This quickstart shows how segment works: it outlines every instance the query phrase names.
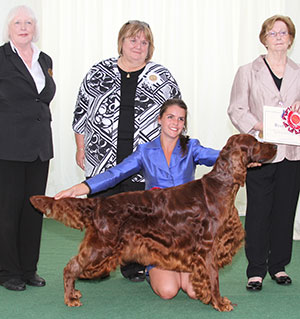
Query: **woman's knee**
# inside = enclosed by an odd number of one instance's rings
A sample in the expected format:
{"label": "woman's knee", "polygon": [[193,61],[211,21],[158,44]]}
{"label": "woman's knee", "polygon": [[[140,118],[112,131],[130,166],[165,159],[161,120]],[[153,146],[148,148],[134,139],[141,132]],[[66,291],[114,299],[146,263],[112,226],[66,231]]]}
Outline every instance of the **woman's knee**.
{"label": "woman's knee", "polygon": [[182,290],[191,298],[193,299],[197,299],[196,294],[191,283],[187,283],[187,284],[182,286]]}
{"label": "woman's knee", "polygon": [[154,292],[163,299],[171,299],[176,296],[180,288],[180,278],[178,273],[171,271],[163,270],[156,268],[152,268],[149,272],[151,286]]}
{"label": "woman's knee", "polygon": [[192,299],[197,299],[196,294],[193,288],[192,287],[188,287],[186,291],[187,295]]}
{"label": "woman's knee", "polygon": [[196,294],[194,290],[191,282],[190,281],[190,274],[188,273],[181,273],[181,287],[184,292],[187,293],[188,296],[193,299],[197,299]]}
{"label": "woman's knee", "polygon": [[152,287],[155,293],[163,299],[165,299],[165,300],[174,298],[177,294],[180,288],[174,285],[163,284],[158,287]]}

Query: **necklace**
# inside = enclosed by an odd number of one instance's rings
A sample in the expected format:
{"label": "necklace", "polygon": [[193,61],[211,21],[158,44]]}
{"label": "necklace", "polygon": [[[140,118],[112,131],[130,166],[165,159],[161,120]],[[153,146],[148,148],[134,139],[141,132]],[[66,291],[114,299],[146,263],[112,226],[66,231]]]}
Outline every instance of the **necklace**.
{"label": "necklace", "polygon": [[[119,60],[120,65],[119,66],[127,73],[126,77],[128,80],[131,76],[131,73],[142,68],[143,68],[146,63],[145,62],[143,63],[139,66],[134,67],[132,68],[133,67],[128,67],[126,63],[124,63],[123,58],[122,60],[122,56]],[[128,69],[132,69],[131,71],[127,71]]]}

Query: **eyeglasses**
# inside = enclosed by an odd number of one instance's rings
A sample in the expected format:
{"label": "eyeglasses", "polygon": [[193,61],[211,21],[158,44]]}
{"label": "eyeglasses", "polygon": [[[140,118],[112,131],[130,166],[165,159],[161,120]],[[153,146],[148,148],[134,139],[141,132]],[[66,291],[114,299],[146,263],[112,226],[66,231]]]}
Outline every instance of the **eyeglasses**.
{"label": "eyeglasses", "polygon": [[142,21],[136,20],[129,20],[126,24],[126,25],[130,24],[134,24],[141,25],[150,29],[150,27],[148,23]]}
{"label": "eyeglasses", "polygon": [[290,33],[287,31],[281,31],[277,32],[273,31],[271,31],[267,33],[268,36],[273,37],[277,37],[278,34],[280,37],[284,37],[288,35]]}

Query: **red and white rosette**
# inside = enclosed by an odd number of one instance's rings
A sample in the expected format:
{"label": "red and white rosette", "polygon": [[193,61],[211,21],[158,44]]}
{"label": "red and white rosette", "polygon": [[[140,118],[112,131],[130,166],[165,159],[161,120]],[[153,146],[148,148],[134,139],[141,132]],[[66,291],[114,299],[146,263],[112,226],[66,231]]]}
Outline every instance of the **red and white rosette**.
{"label": "red and white rosette", "polygon": [[300,114],[291,110],[291,107],[289,107],[282,113],[283,124],[290,132],[296,134],[300,134]]}

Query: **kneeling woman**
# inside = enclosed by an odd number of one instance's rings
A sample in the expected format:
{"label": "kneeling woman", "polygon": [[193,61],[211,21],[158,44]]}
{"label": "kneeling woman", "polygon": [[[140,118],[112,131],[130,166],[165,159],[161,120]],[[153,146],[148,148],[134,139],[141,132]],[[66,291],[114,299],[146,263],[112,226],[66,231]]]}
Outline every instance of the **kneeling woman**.
{"label": "kneeling woman", "polygon": [[[186,131],[187,121],[187,106],[182,100],[176,99],[169,99],[162,105],[158,119],[161,128],[161,132],[160,136],[151,142],[139,145],[136,151],[126,158],[121,163],[105,172],[85,181],[57,194],[54,199],[91,194],[102,191],[114,186],[128,177],[140,171],[142,172],[146,183],[146,189],[150,189],[154,187],[165,188],[179,185],[194,180],[196,165],[201,165],[212,166],[215,162],[220,152],[210,148],[203,147],[197,139],[188,139],[190,138],[182,133]],[[149,265],[149,276],[151,285],[154,292],[164,299],[170,299],[177,295],[178,291],[182,288],[190,297],[195,299],[195,294],[189,279],[189,273],[172,271],[160,269]]]}

